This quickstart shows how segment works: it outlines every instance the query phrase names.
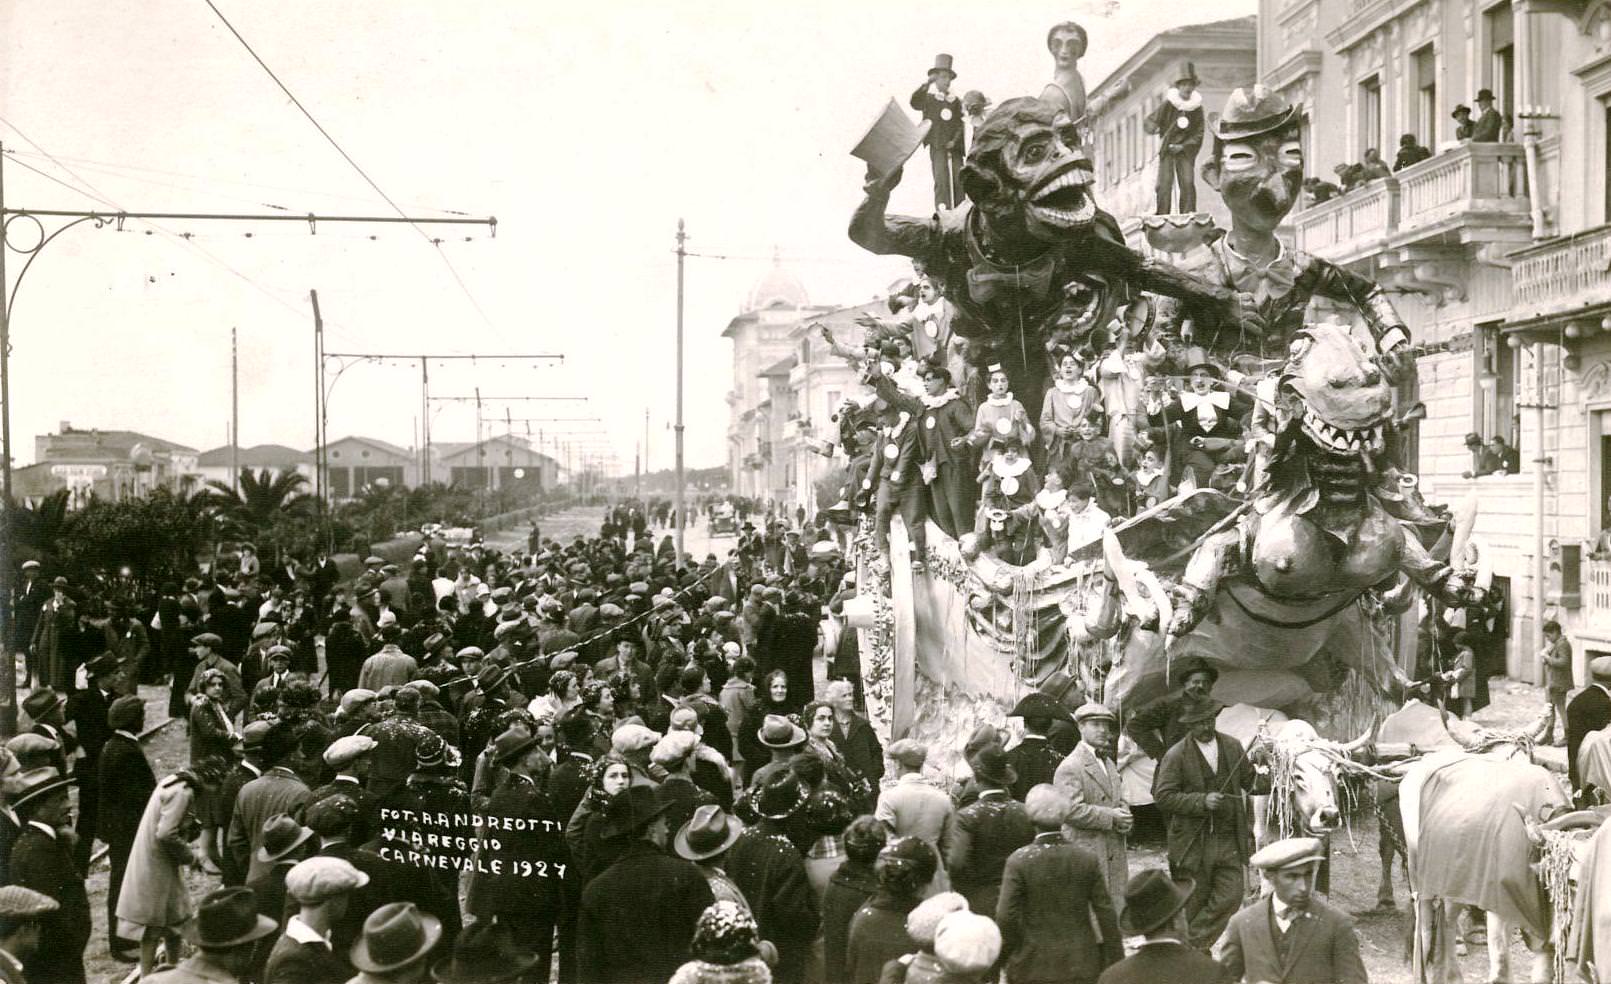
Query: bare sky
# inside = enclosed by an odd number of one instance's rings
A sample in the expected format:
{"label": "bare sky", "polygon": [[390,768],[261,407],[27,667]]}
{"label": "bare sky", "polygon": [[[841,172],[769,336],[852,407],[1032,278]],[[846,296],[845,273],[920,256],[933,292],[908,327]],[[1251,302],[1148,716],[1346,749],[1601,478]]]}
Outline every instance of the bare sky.
{"label": "bare sky", "polygon": [[[416,215],[497,215],[499,233],[447,231],[441,248],[476,300],[465,297],[434,247],[408,226],[359,227],[180,222],[71,229],[42,253],[17,294],[12,326],[13,430],[20,464],[33,460],[33,437],[59,426],[135,429],[204,449],[227,442],[230,327],[241,333],[241,443],[313,444],[311,288],[318,288],[330,351],[565,352],[565,365],[433,365],[433,393],[588,395],[590,404],[515,404],[513,417],[598,417],[627,473],[649,408],[651,468],[672,463],[676,218],[687,218],[691,251],[733,258],[688,260],[686,454],[691,468],[723,461],[731,347],[719,334],[778,249],[817,303],[859,303],[905,271],[902,263],[864,255],[843,233],[860,185],[861,165],[846,153],[887,98],[905,99],[940,50],[955,55],[958,92],[978,87],[994,100],[1038,92],[1051,68],[1042,42],[1048,25],[1073,16],[1091,30],[1085,76],[1091,86],[1159,29],[1253,13],[1255,0],[920,2],[701,3],[379,0],[214,0],[256,51],[391,198]],[[199,0],[12,0],[0,4],[0,123],[7,207],[185,211],[392,214]],[[345,373],[330,398],[330,437],[357,432],[412,446],[420,409],[417,366],[359,366]],[[471,440],[476,419],[469,405],[438,405],[435,440]],[[913,166],[894,208],[922,213],[929,199],[927,166]],[[28,246],[38,235],[26,219],[12,225],[11,242]],[[23,257],[6,258],[12,280]]]}

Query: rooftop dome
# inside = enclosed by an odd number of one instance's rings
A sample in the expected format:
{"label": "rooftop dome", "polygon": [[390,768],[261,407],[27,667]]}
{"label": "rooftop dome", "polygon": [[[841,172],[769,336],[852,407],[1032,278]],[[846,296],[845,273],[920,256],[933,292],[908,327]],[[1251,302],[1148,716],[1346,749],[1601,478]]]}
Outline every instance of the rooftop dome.
{"label": "rooftop dome", "polygon": [[774,250],[773,265],[756,283],[749,294],[744,307],[745,312],[769,308],[803,308],[809,306],[809,298],[803,286],[795,276],[782,267],[778,252]]}

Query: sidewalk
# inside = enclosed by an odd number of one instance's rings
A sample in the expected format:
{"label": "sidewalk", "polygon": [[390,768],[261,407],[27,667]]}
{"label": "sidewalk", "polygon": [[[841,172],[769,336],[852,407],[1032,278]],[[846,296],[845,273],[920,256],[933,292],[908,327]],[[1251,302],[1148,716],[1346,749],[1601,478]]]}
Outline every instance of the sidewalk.
{"label": "sidewalk", "polygon": [[[1515,731],[1524,730],[1536,724],[1548,707],[1547,697],[1542,687],[1501,677],[1492,677],[1489,684],[1490,704],[1473,715],[1473,720],[1486,727]],[[1552,746],[1540,745],[1534,748],[1534,758],[1536,762],[1556,772],[1564,773],[1568,770],[1564,745]],[[1559,742],[1564,731],[1564,721],[1556,721],[1554,738]]]}

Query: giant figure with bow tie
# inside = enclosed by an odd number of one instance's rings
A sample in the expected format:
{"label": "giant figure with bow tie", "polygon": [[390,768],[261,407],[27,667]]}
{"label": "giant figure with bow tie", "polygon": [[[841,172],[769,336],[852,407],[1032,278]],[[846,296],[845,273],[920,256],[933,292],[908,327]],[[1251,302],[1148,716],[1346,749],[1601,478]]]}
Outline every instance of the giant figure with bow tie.
{"label": "giant figure with bow tie", "polygon": [[952,330],[969,340],[980,364],[998,361],[1006,367],[1012,390],[1026,406],[1040,406],[1050,374],[1043,337],[1062,316],[1081,306],[1074,300],[1096,291],[1099,300],[1092,324],[1107,324],[1117,306],[1142,290],[1172,296],[1199,307],[1230,312],[1236,294],[1129,249],[1114,217],[1097,208],[1090,194],[1095,171],[1067,114],[1034,97],[1003,101],[976,132],[960,176],[969,203],[929,218],[885,214],[890,194],[901,178],[901,168],[869,176],[864,198],[851,220],[850,238],[873,253],[911,256],[944,285],[944,294],[957,308]]}

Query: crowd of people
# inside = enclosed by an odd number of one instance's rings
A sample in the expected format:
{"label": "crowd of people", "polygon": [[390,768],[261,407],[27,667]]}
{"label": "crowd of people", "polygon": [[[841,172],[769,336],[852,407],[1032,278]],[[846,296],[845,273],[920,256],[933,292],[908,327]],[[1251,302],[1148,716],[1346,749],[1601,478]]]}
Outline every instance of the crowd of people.
{"label": "crowd of people", "polygon": [[[861,711],[855,661],[828,651],[822,680],[812,671],[817,623],[855,592],[836,551],[814,550],[799,569],[764,553],[745,563],[696,562],[642,537],[630,553],[612,518],[608,534],[511,553],[426,543],[403,576],[378,556],[350,583],[320,581],[318,560],[289,567],[291,585],[229,567],[167,590],[133,620],[157,636],[131,663],[110,645],[59,679],[36,682],[21,705],[27,729],[0,752],[0,961],[14,982],[81,984],[92,925],[87,877],[93,844],[104,843],[111,871],[106,902],[107,949],[162,983],[338,984],[347,980],[484,984],[495,981],[973,981],[1132,980],[1159,961],[1225,979],[1242,971],[1204,955],[1240,900],[1149,871],[1129,878],[1126,842],[1134,820],[1117,791],[1116,718],[1103,706],[1033,693],[1013,709],[1027,736],[1007,749],[1003,733],[984,727],[967,744],[970,779],[953,789],[926,773],[927,748],[908,739],[883,748]],[[190,751],[184,768],[158,776],[141,741],[149,708],[129,683],[171,675]],[[1201,720],[1202,694],[1192,688],[1130,727],[1151,744],[1178,745]],[[1158,798],[1174,797],[1171,827],[1232,809],[1194,790],[1213,776],[1173,776],[1165,754]],[[1287,903],[1320,914],[1324,905],[1297,894]],[[1270,874],[1310,862],[1282,854]],[[67,597],[91,592],[57,580],[52,590]],[[1149,940],[1126,960],[1124,937]],[[1249,845],[1237,840],[1226,858],[1247,859]],[[179,636],[185,655],[159,663]]]}
{"label": "crowd of people", "polygon": [[[1338,164],[1333,168],[1338,180],[1334,183],[1317,176],[1304,178],[1303,185],[1309,205],[1318,204],[1346,194],[1379,178],[1385,178],[1434,156],[1433,152],[1413,132],[1400,135],[1396,155],[1390,168],[1378,148],[1366,148],[1359,162]],[[1495,107],[1494,93],[1485,87],[1475,96],[1480,115],[1474,118],[1470,106],[1458,104],[1451,114],[1456,123],[1454,142],[1459,144],[1509,141],[1513,134],[1513,118]]]}

